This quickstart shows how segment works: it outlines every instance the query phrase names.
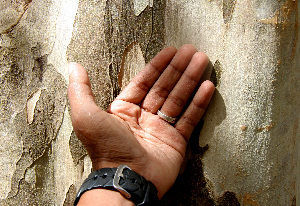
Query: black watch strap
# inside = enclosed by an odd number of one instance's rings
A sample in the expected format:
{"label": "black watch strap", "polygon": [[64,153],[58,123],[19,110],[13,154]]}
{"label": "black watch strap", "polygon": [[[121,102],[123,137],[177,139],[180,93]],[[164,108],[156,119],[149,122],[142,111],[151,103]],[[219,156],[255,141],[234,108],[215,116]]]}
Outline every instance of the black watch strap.
{"label": "black watch strap", "polygon": [[157,190],[155,186],[152,182],[148,181],[143,177],[137,173],[133,171],[126,165],[122,165],[117,168],[103,168],[92,172],[88,177],[83,183],[77,194],[74,204],[76,206],[82,194],[87,191],[92,189],[101,188],[116,190],[132,201],[138,206],[155,206],[159,204],[159,200],[157,194]]}

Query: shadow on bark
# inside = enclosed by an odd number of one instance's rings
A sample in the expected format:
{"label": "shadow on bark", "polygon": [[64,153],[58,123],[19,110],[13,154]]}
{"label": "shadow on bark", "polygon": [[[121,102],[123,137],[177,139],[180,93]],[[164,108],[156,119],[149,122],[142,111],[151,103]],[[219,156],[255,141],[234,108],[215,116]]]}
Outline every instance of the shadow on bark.
{"label": "shadow on bark", "polygon": [[[193,132],[189,141],[185,160],[180,173],[174,185],[166,195],[162,198],[161,203],[162,206],[167,206],[171,205],[176,206],[230,206],[239,206],[240,204],[238,200],[233,192],[225,192],[222,197],[218,198],[214,197],[213,193],[213,189],[209,183],[209,180],[205,178],[203,169],[203,165],[201,159],[207,150],[209,150],[209,145],[202,147],[199,146],[199,139],[201,130],[204,124],[202,119]],[[213,135],[214,127],[218,125],[225,119],[226,115],[226,109],[223,98],[220,93],[216,90],[210,105],[210,109],[216,109],[220,110],[218,122],[217,120],[211,128],[211,132],[207,138],[211,138]],[[218,101],[218,107],[214,104]]]}

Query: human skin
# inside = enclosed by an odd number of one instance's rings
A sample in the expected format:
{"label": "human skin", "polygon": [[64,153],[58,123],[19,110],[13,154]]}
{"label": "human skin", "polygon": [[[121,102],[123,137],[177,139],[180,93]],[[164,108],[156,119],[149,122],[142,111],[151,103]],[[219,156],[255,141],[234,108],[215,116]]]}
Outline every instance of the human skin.
{"label": "human skin", "polygon": [[[203,53],[198,51],[191,45],[184,45],[180,48],[168,47],[159,52],[128,85],[111,104],[106,112],[96,105],[87,72],[81,65],[74,63],[69,63],[69,81],[68,94],[70,103],[73,128],[77,136],[86,148],[92,162],[94,171],[106,167],[116,167],[125,164],[154,184],[158,190],[158,197],[161,198],[170,188],[174,183],[184,159],[187,143],[193,130],[200,120],[214,92],[214,84],[207,80],[201,84],[200,80],[209,61],[208,57]],[[78,205],[135,205],[130,201],[117,192],[103,189],[94,189],[83,194]],[[178,121],[174,124],[170,124],[157,115],[158,110],[171,117],[178,117]]]}

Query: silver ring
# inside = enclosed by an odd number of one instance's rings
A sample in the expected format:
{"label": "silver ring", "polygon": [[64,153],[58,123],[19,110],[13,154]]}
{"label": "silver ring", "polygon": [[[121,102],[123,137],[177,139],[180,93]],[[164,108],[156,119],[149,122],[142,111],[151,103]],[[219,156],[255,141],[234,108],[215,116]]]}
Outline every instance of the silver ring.
{"label": "silver ring", "polygon": [[159,110],[158,109],[157,115],[167,122],[169,123],[173,123],[172,124],[176,122],[178,118],[171,117],[166,115]]}

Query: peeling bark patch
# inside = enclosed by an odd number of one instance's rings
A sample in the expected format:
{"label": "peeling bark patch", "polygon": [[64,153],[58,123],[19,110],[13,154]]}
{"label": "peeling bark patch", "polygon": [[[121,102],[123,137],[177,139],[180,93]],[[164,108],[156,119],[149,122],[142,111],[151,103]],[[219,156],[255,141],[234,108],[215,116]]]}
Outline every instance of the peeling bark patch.
{"label": "peeling bark patch", "polygon": [[147,6],[153,7],[153,0],[133,0],[134,8],[134,12],[137,17]]}
{"label": "peeling bark patch", "polygon": [[231,20],[233,12],[234,12],[235,4],[236,4],[236,0],[223,0],[223,15],[224,23],[226,24]]}
{"label": "peeling bark patch", "polygon": [[243,205],[259,206],[260,205],[257,201],[256,199],[256,195],[248,193],[245,193],[243,197]]}
{"label": "peeling bark patch", "polygon": [[72,206],[74,203],[74,197],[76,197],[76,187],[72,184],[69,188],[68,192],[67,192],[65,200],[63,204],[63,206]]}
{"label": "peeling bark patch", "polygon": [[217,206],[240,206],[240,204],[236,196],[233,192],[227,192],[229,191],[225,192],[223,196],[219,198],[217,202]]}
{"label": "peeling bark patch", "polygon": [[69,145],[73,161],[75,165],[78,165],[79,161],[84,159],[83,158],[87,155],[87,152],[85,148],[81,142],[76,136],[74,131],[72,131],[69,142]]}
{"label": "peeling bark patch", "polygon": [[56,136],[58,130],[62,122],[64,110],[66,103],[66,85],[62,77],[54,74],[50,74],[54,76],[51,77],[47,75],[48,80],[53,81],[51,87],[47,87],[47,90],[42,90],[40,97],[35,109],[34,120],[29,127],[28,135],[24,138],[26,147],[32,148],[30,155],[34,160],[40,157],[43,153],[45,149],[49,144]]}
{"label": "peeling bark patch", "polygon": [[54,170],[54,166],[52,162],[52,149],[53,148],[50,147],[46,148],[44,153],[40,158],[35,161],[34,162],[32,167],[36,168],[35,169],[36,177],[36,182],[34,186],[35,190],[34,191],[35,198],[37,203],[37,205],[55,205],[55,189]]}
{"label": "peeling bark patch", "polygon": [[5,204],[2,205],[23,205],[38,206],[38,204],[36,198],[32,189],[31,185],[28,183],[23,179],[21,179],[19,184],[19,188],[18,192],[15,196],[5,200]]}
{"label": "peeling bark patch", "polygon": [[244,132],[248,129],[248,126],[244,125],[241,125],[241,131]]}
{"label": "peeling bark patch", "polygon": [[216,88],[219,84],[220,86],[221,80],[221,75],[222,71],[221,62],[220,64],[219,60],[215,60],[217,61],[214,63],[210,79],[213,83],[215,86]]}
{"label": "peeling bark patch", "polygon": [[[17,185],[13,185],[12,189],[6,202],[13,203],[8,205],[55,205],[55,194],[54,165],[52,159],[53,152],[51,146],[45,149],[44,154],[35,161],[31,161],[31,158],[25,150],[22,157],[18,163],[16,171],[13,178],[14,179],[13,183],[18,183]],[[30,203],[25,204],[28,200],[26,199],[30,199]],[[26,171],[25,175],[23,174],[24,167]],[[30,195],[27,194],[30,192]],[[30,166],[27,164],[31,164]],[[25,176],[25,178],[21,177]],[[25,202],[22,204],[20,203]]]}
{"label": "peeling bark patch", "polygon": [[40,46],[31,48],[31,51],[33,55],[34,59],[34,65],[32,69],[32,74],[30,83],[28,87],[29,90],[38,90],[33,93],[27,98],[26,108],[27,114],[27,123],[30,124],[33,122],[34,115],[34,111],[37,101],[38,101],[42,91],[40,87],[42,86],[43,76],[45,70],[47,65],[47,55],[39,56],[40,54]]}
{"label": "peeling bark patch", "polygon": [[120,88],[124,90],[125,87],[135,75],[141,71],[145,66],[145,60],[143,56],[143,54],[140,47],[138,43],[134,42],[127,47],[126,47],[125,51],[124,51],[121,65],[118,77],[118,83]]}
{"label": "peeling bark patch", "polygon": [[106,1],[105,30],[105,38],[107,45],[109,45],[108,51],[109,61],[109,74],[112,80],[114,99],[116,91],[120,90],[118,83],[118,75],[119,75],[123,58],[123,54],[127,47],[135,42],[139,44],[142,53],[147,62],[162,48],[164,41],[164,23],[164,9],[165,1],[155,1],[153,4],[153,8],[147,7],[137,17],[134,13],[134,9],[130,1],[124,1],[121,3],[117,3],[113,1]]}
{"label": "peeling bark patch", "polygon": [[31,185],[35,185],[36,183],[36,167],[35,165],[26,169],[25,177],[25,181],[31,184]]}
{"label": "peeling bark patch", "polygon": [[34,115],[34,111],[37,101],[38,101],[41,94],[41,89],[38,90],[38,91],[31,95],[27,101],[26,107],[27,113],[27,123],[30,124],[33,122]]}
{"label": "peeling bark patch", "polygon": [[[260,22],[266,24],[270,24],[276,27],[277,31],[280,35],[280,36],[284,36],[289,37],[285,40],[283,37],[282,40],[282,45],[286,45],[290,48],[292,48],[291,55],[292,58],[294,58],[296,54],[298,41],[298,34],[299,28],[298,30],[299,25],[298,20],[299,22],[298,13],[298,1],[290,0],[286,0],[277,11],[274,16],[267,19],[261,19]],[[284,39],[285,42],[283,42]],[[290,43],[291,41],[292,45]]]}
{"label": "peeling bark patch", "polygon": [[66,83],[63,78],[53,67],[49,65],[44,69],[46,69],[43,74],[43,78],[42,87],[46,89],[41,90],[41,93],[34,110],[34,117],[32,123],[29,125],[26,124],[26,114],[21,113],[15,117],[14,125],[18,125],[17,136],[21,137],[23,145],[23,152],[21,157],[16,166],[16,169],[13,176],[11,190],[9,194],[10,197],[15,195],[19,190],[18,186],[20,179],[24,178],[25,171],[30,165],[41,158],[48,149],[51,144],[52,140],[54,140],[62,123],[66,102]]}
{"label": "peeling bark patch", "polygon": [[271,129],[272,128],[276,125],[273,123],[269,124],[271,125],[267,125],[263,127],[257,128],[257,131],[260,132],[265,131],[263,130],[267,131],[270,131]]}
{"label": "peeling bark patch", "polygon": [[271,24],[275,26],[278,24],[282,24],[283,28],[283,29],[288,26],[290,26],[288,25],[294,22],[290,20],[293,15],[294,11],[297,11],[297,2],[292,0],[287,0],[286,2],[282,4],[281,8],[276,12],[274,16],[267,19],[261,19],[260,22],[267,24]]}

